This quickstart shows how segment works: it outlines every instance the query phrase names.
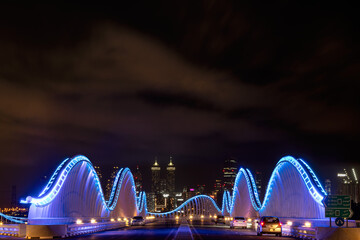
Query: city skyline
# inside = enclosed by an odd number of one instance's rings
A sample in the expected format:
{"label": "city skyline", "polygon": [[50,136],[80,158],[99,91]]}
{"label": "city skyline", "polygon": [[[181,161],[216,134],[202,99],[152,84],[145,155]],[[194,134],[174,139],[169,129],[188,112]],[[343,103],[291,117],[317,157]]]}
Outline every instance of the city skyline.
{"label": "city skyline", "polygon": [[[188,175],[187,167],[178,169],[178,165],[176,164],[178,179],[175,186],[177,192],[182,192],[183,187],[191,187],[196,188],[196,186],[200,184],[205,186],[206,193],[211,194],[215,187],[213,186],[217,179],[220,179],[223,185],[224,177],[224,162],[230,159],[234,159],[234,157],[229,157],[219,161],[218,168],[216,169],[207,169],[207,171],[202,172],[196,177]],[[142,185],[142,190],[146,192],[152,192],[151,185],[152,187],[151,178],[151,167],[156,159],[158,166],[162,166],[164,172],[169,162],[169,159],[174,157],[168,155],[160,158],[156,156],[149,160],[147,165],[140,167],[137,163],[133,166],[122,166],[125,167],[129,167],[135,177],[138,169],[140,169],[144,183]],[[101,182],[105,196],[108,197],[112,182],[118,169],[122,167],[121,165],[111,164],[106,165],[94,165]],[[341,187],[338,181],[340,172],[346,171],[346,167],[340,167],[335,170],[333,174],[328,174],[323,177],[319,178],[325,188],[326,186],[326,181],[331,179],[331,187],[333,194],[342,194],[340,190]],[[20,198],[24,198],[30,194],[36,193],[45,186],[45,184],[54,169],[48,172],[39,180],[35,180],[33,184],[40,184],[39,188],[32,191],[26,190],[22,192],[17,190],[15,194],[18,201],[16,206],[22,206],[19,203]],[[261,189],[257,189],[262,198],[267,186],[261,183],[261,181],[265,181],[265,183],[269,180],[271,172],[269,169],[262,172],[257,171],[262,168],[250,169],[253,173],[257,185],[259,187],[257,177],[259,172],[261,175],[260,184],[263,189],[261,194]],[[11,207],[14,201],[13,197],[14,193],[12,189],[18,187],[15,185],[11,185],[8,190],[3,190],[4,197],[0,201],[0,208]],[[360,167],[351,167],[347,167],[350,171],[350,177],[353,178],[353,168],[360,172]],[[201,176],[210,172],[216,173],[209,178],[202,178]],[[237,162],[238,169],[246,165]],[[188,176],[185,179],[188,181],[182,181],[182,176]]]}

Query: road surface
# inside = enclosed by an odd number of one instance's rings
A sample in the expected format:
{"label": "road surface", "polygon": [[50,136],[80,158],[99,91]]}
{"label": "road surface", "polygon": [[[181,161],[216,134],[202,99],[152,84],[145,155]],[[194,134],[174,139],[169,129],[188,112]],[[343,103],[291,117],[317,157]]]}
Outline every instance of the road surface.
{"label": "road surface", "polygon": [[91,240],[104,239],[112,240],[121,239],[130,239],[134,240],[139,239],[161,239],[165,240],[180,239],[191,239],[195,240],[220,239],[260,239],[277,240],[286,239],[288,240],[296,238],[286,237],[276,237],[273,235],[256,236],[256,232],[250,229],[230,229],[228,225],[214,225],[214,223],[205,221],[178,221],[169,220],[165,221],[158,221],[144,225],[146,226],[138,226],[126,227],[121,229],[78,236],[77,237],[67,238],[76,240],[83,239]]}

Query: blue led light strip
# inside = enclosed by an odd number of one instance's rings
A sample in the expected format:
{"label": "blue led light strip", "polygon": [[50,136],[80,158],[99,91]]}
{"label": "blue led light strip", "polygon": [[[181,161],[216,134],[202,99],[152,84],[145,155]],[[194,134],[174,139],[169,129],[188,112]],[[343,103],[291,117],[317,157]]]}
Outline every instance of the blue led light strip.
{"label": "blue led light strip", "polygon": [[9,216],[2,213],[0,213],[0,217],[1,216],[6,219],[12,222],[18,223],[22,224],[26,222],[27,218],[24,218]]}
{"label": "blue led light strip", "polygon": [[246,169],[247,173],[248,173],[248,177],[250,177],[250,181],[252,186],[252,191],[253,189],[252,193],[255,197],[255,200],[257,204],[257,208],[259,209],[261,208],[261,204],[258,193],[256,184],[252,174],[251,173],[249,169]]}
{"label": "blue led light strip", "polygon": [[313,180],[320,191],[326,196],[327,194],[325,190],[323,188],[315,173],[314,172],[310,167],[304,160],[300,159],[297,160],[301,162],[302,163],[303,163],[310,173]]}
{"label": "blue led light strip", "polygon": [[39,198],[40,197],[44,194],[50,189],[56,178],[58,174],[62,168],[65,163],[70,159],[68,158],[66,158],[57,168],[50,179],[48,183],[41,193],[39,194]]}
{"label": "blue led light strip", "polygon": [[141,191],[143,192],[140,192],[138,199],[138,205],[137,203],[138,208],[138,212],[141,213],[144,208],[145,210],[145,215],[147,212],[146,195],[145,192]]}

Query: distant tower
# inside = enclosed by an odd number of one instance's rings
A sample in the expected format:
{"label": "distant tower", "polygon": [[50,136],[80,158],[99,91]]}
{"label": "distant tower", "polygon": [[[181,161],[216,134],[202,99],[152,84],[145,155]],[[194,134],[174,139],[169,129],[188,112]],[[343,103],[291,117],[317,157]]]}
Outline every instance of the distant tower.
{"label": "distant tower", "polygon": [[134,175],[135,184],[136,188],[136,193],[139,194],[142,190],[142,175],[139,169],[139,166],[137,165],[136,171]]}
{"label": "distant tower", "polygon": [[156,194],[160,192],[160,171],[161,169],[157,161],[157,157],[155,157],[155,162],[152,166],[151,168],[152,176],[152,185],[151,190]]}
{"label": "distant tower", "polygon": [[235,159],[231,158],[226,160],[225,160],[224,164],[223,173],[223,180],[224,190],[227,190],[231,192],[233,189],[234,183],[235,181],[238,168],[237,167],[237,162]]}
{"label": "distant tower", "polygon": [[118,166],[114,166],[112,170],[112,172],[109,179],[107,180],[106,187],[105,199],[108,200],[109,200],[114,181],[119,170],[119,167]]}
{"label": "distant tower", "polygon": [[264,197],[265,189],[263,189],[262,180],[262,173],[260,171],[256,171],[255,174],[255,182],[257,190],[260,200],[262,200]]}
{"label": "distant tower", "polygon": [[325,182],[325,192],[329,195],[331,195],[331,180],[330,179],[326,179]]}
{"label": "distant tower", "polygon": [[170,195],[173,195],[175,191],[175,171],[176,169],[172,161],[172,157],[170,157],[170,162],[167,167],[166,170],[167,170],[166,179],[167,190]]}

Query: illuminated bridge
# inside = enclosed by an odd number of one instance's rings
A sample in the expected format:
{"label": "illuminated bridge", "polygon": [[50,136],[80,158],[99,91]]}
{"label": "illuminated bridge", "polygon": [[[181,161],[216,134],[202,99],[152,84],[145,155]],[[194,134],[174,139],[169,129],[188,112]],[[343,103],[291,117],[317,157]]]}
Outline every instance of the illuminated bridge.
{"label": "illuminated bridge", "polygon": [[225,191],[223,197],[221,209],[210,196],[199,195],[189,199],[172,211],[161,213],[152,213],[147,211],[146,195],[143,191],[137,197],[133,176],[128,168],[123,168],[119,170],[113,183],[110,199],[105,199],[99,178],[90,160],[81,155],[64,160],[57,168],[45,187],[37,197],[28,197],[20,202],[30,204],[28,219],[22,219],[5,216],[8,220],[19,223],[27,221],[30,225],[53,224],[73,224],[80,219],[85,222],[96,221],[101,222],[132,217],[137,215],[161,217],[173,217],[180,216],[205,217],[221,214],[228,216],[240,216],[252,218],[256,218],[260,215],[273,215],[284,218],[325,219],[324,208],[322,201],[326,193],[315,174],[305,161],[288,156],[284,157],[277,163],[269,181],[263,202],[260,201],[254,179],[249,169],[241,168],[237,175],[232,193]]}

